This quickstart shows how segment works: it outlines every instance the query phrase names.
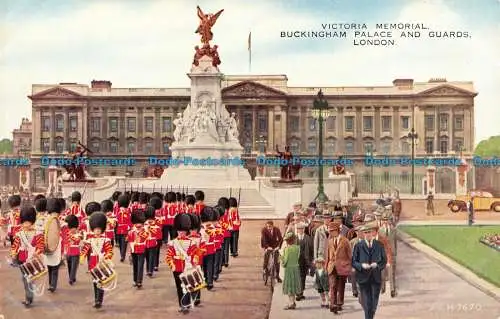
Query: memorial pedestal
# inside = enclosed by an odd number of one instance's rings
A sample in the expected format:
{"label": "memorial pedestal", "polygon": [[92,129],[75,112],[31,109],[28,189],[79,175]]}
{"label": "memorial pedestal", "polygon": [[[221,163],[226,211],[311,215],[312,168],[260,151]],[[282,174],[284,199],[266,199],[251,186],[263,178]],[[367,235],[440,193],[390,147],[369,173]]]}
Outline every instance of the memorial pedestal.
{"label": "memorial pedestal", "polygon": [[69,198],[74,191],[79,191],[82,195],[82,203],[86,203],[94,201],[94,192],[97,186],[95,180],[89,180],[85,181],[62,181],[62,194],[63,198]]}

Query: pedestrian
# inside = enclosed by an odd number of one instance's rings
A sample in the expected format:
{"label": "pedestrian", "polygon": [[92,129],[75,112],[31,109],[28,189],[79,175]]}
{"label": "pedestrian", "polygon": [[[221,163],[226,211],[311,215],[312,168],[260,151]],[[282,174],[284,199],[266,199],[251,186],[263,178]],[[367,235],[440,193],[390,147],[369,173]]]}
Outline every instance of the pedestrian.
{"label": "pedestrian", "polygon": [[427,203],[426,206],[427,214],[429,217],[432,213],[433,217],[435,214],[434,206],[433,199],[434,201],[434,197],[432,193],[433,192],[429,192],[427,197],[426,199]]}
{"label": "pedestrian", "polygon": [[382,271],[386,268],[387,258],[383,245],[378,240],[374,239],[377,223],[371,222],[364,225],[361,229],[365,238],[355,245],[352,258],[352,266],[356,272],[356,279],[359,285],[359,291],[363,308],[365,315],[365,319],[373,319],[377,309],[382,283]]}
{"label": "pedestrian", "polygon": [[329,291],[329,286],[328,275],[325,268],[325,262],[323,257],[318,257],[320,258],[316,259],[315,266],[316,270],[315,271],[315,287],[317,291],[320,295],[321,301],[321,308],[328,308],[329,306],[327,298],[327,295]]}
{"label": "pedestrian", "polygon": [[301,222],[296,225],[296,236],[297,240],[296,243],[300,248],[299,259],[299,266],[301,282],[301,289],[302,293],[296,296],[296,301],[300,301],[305,299],[305,296],[303,294],[305,287],[306,278],[313,263],[314,257],[313,255],[314,251],[313,241],[311,237],[305,233],[306,223]]}
{"label": "pedestrian", "polygon": [[283,294],[289,296],[289,304],[283,309],[288,310],[296,309],[296,305],[295,301],[296,297],[302,294],[301,284],[300,279],[299,262],[300,248],[296,243],[296,238],[293,232],[288,232],[284,237],[284,239],[287,244],[287,246],[284,250],[283,254],[281,258],[282,265],[284,269]]}
{"label": "pedestrian", "polygon": [[473,203],[474,199],[472,196],[471,199],[467,202],[468,220],[468,225],[471,226],[474,224],[474,208]]}

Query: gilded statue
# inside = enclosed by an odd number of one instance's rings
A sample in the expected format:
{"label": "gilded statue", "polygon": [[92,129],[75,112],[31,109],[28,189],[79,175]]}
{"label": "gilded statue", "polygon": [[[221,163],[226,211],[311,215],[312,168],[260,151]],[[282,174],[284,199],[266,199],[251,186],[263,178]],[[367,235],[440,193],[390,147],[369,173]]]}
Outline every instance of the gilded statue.
{"label": "gilded statue", "polygon": [[215,24],[217,20],[224,10],[224,9],[220,10],[214,14],[205,14],[198,5],[197,8],[197,13],[200,20],[200,23],[198,27],[195,32],[201,35],[201,44],[209,46],[209,42],[213,39],[213,34],[211,29]]}

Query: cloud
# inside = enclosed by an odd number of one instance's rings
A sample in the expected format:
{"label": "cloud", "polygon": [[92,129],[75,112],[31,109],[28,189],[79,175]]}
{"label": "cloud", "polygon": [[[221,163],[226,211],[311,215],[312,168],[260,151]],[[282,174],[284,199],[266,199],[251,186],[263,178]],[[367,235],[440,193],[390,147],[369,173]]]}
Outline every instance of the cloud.
{"label": "cloud", "polygon": [[[500,56],[497,30],[478,29],[474,26],[466,26],[463,17],[438,1],[427,2],[413,1],[403,8],[397,17],[378,17],[380,23],[393,21],[426,23],[435,30],[461,29],[472,33],[472,38],[467,40],[398,40],[398,46],[383,48],[353,47],[351,39],[309,41],[305,39],[283,40],[278,33],[283,30],[319,30],[321,22],[335,21],[336,13],[324,12],[322,18],[306,11],[295,12],[284,2],[258,1],[246,2],[238,1],[230,2],[219,0],[199,3],[203,10],[210,12],[225,9],[214,28],[214,42],[219,45],[223,63],[220,69],[227,74],[248,74],[247,36],[252,31],[253,74],[288,74],[290,85],[305,86],[389,85],[392,80],[399,77],[411,77],[418,81],[425,81],[432,77],[445,77],[451,80],[474,80],[479,93],[476,109],[476,120],[482,118],[477,133],[478,139],[497,134],[494,115],[500,115],[494,103],[499,100],[500,73],[492,70],[499,67],[496,56]],[[10,131],[19,125],[21,116],[31,116],[31,103],[26,97],[30,92],[32,83],[78,82],[87,84],[93,79],[112,80],[114,87],[177,87],[190,85],[186,75],[194,53],[193,46],[199,42],[199,37],[194,32],[198,23],[194,1],[152,1],[140,6],[135,2],[105,1],[89,1],[87,5],[67,11],[51,13],[50,8],[45,7],[46,14],[20,20],[7,20],[0,32],[0,41],[4,41],[0,51],[0,106],[12,111],[9,117],[0,117],[0,137],[10,137]]]}

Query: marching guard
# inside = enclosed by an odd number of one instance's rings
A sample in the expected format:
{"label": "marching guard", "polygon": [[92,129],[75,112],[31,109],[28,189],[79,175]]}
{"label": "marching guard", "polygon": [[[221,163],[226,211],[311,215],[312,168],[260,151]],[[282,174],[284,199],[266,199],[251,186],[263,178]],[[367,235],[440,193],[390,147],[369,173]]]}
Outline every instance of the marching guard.
{"label": "marching guard", "polygon": [[144,275],[145,253],[146,249],[146,241],[148,238],[148,234],[144,226],[145,218],[144,211],[140,209],[136,209],[132,214],[131,220],[133,225],[127,236],[127,241],[130,246],[130,250],[132,258],[133,272],[133,277],[134,287],[137,287],[137,289],[141,289]]}
{"label": "marching guard", "polygon": [[37,214],[36,217],[35,227],[37,232],[41,234],[44,234],[45,230],[45,224],[48,217],[47,208],[47,200],[44,196],[43,198],[39,198],[35,200],[35,209]]}
{"label": "marching guard", "polygon": [[81,223],[79,227],[83,235],[84,233],[84,239],[87,234],[91,233],[90,224],[90,217],[94,212],[98,212],[101,211],[101,206],[99,203],[95,202],[90,202],[85,205],[85,211],[86,217],[82,219],[79,219],[79,223]]}
{"label": "marching guard", "polygon": [[213,232],[214,236],[214,244],[216,251],[214,257],[214,266],[213,281],[217,281],[222,270],[223,260],[223,255],[222,248],[224,240],[224,231],[219,222],[220,217],[222,212],[220,209],[214,209],[212,219],[212,227],[214,228]]}
{"label": "marching guard", "polygon": [[165,195],[165,206],[163,207],[164,213],[163,211],[164,218],[162,228],[162,232],[163,241],[166,245],[169,239],[171,240],[176,237],[175,230],[173,226],[175,217],[177,213],[176,196],[174,192],[167,192]]}
{"label": "marching guard", "polygon": [[[163,202],[161,198],[156,196],[153,196],[150,200],[150,206],[152,206],[155,210],[155,223],[158,227],[162,227],[163,223],[164,216],[163,213],[164,212],[163,207]],[[163,241],[163,233],[162,231],[158,233],[157,234],[157,249],[155,250],[154,261],[154,271],[158,271],[159,267],[160,253]]]}
{"label": "marching guard", "polygon": [[46,221],[45,228],[47,232],[48,230],[49,223],[55,222],[59,224],[59,230],[57,234],[53,234],[56,241],[58,238],[58,244],[52,252],[47,249],[45,249],[45,259],[47,264],[49,281],[49,286],[48,290],[52,293],[56,291],[58,282],[59,273],[59,269],[62,259],[62,254],[63,248],[61,235],[61,231],[59,221],[61,210],[60,201],[56,198],[49,198],[47,201],[47,211],[49,215]]}
{"label": "marching guard", "polygon": [[[38,234],[34,226],[36,219],[36,212],[34,208],[26,206],[21,209],[19,219],[20,219],[21,227],[16,233],[13,239],[10,255],[16,265],[21,265],[34,259],[40,260],[43,255],[45,247],[43,234]],[[25,274],[21,266],[22,277],[25,293],[25,299],[23,303],[27,308],[33,303],[35,288],[28,278],[26,272]]]}
{"label": "marching guard", "polygon": [[14,237],[21,228],[21,208],[20,210],[21,202],[21,197],[18,195],[13,195],[8,198],[8,203],[10,208],[9,217],[8,230],[7,232],[12,246],[14,241]]}
{"label": "marching guard", "polygon": [[79,226],[78,222],[78,218],[74,215],[70,215],[66,217],[65,222],[67,226],[67,231],[65,234],[66,238],[64,240],[66,246],[65,250],[67,266],[68,270],[69,284],[72,285],[76,282],[76,277],[79,264],[80,250],[81,243],[83,238],[82,234],[78,230]]}
{"label": "marching guard", "polygon": [[194,195],[196,201],[194,207],[194,212],[199,216],[204,208],[206,206],[204,202],[205,198],[205,195],[203,191],[199,190],[197,191],[196,191]]}
{"label": "marching guard", "polygon": [[203,259],[203,267],[204,275],[206,282],[208,290],[212,290],[213,286],[215,266],[216,242],[216,230],[212,223],[214,212],[213,207],[204,207],[200,215],[201,225],[200,230],[200,234],[203,242],[206,249],[206,253]]}
{"label": "marching guard", "polygon": [[[192,241],[196,252],[196,256],[192,258],[192,266],[202,266],[203,262],[204,255],[206,254],[207,250],[205,246],[205,242],[203,241],[200,233],[201,223],[200,217],[195,213],[189,214],[191,221],[191,228],[190,233],[188,236]],[[191,294],[191,299],[196,307],[201,303],[201,290],[197,290],[197,291]]]}
{"label": "marching guard", "polygon": [[185,198],[184,203],[185,201],[185,207],[183,211],[185,213],[190,214],[195,213],[195,206],[196,200],[194,196],[195,195],[186,195]]}
{"label": "marching guard", "polygon": [[238,202],[236,198],[232,197],[228,199],[229,203],[229,210],[227,216],[227,222],[229,226],[230,236],[230,251],[232,257],[237,257],[238,255],[239,232],[241,225],[241,221],[238,210]]}
{"label": "marching guard", "polygon": [[127,248],[127,244],[126,237],[131,227],[131,213],[129,209],[129,198],[127,194],[123,194],[118,196],[117,203],[118,201],[119,210],[116,217],[117,218],[116,239],[119,247],[120,255],[120,262],[124,262],[126,256]]}
{"label": "marching guard", "polygon": [[111,244],[114,248],[115,236],[116,222],[116,218],[113,207],[113,202],[110,200],[105,200],[101,202],[101,211],[106,215],[107,219],[107,224],[105,234],[108,239],[110,239]]}
{"label": "marching guard", "polygon": [[[96,212],[90,216],[90,228],[92,232],[87,237],[80,254],[80,263],[83,263],[88,256],[88,268],[90,272],[104,260],[108,261],[108,264],[112,265],[111,261],[113,256],[113,248],[109,239],[105,236],[104,232],[106,228],[106,224],[107,220],[106,215],[100,212]],[[98,286],[98,283],[94,282],[93,285],[95,302],[94,307],[98,309],[102,307],[104,296],[104,290]]]}
{"label": "marching guard", "polygon": [[139,195],[139,203],[138,208],[144,210],[145,210],[148,205],[149,199],[149,194],[145,192],[141,192]]}
{"label": "marching guard", "polygon": [[77,216],[79,220],[80,225],[84,224],[84,219],[87,217],[86,214],[82,208],[81,205],[82,196],[80,192],[76,191],[71,194],[71,206],[68,208],[66,210],[62,215],[62,220],[64,220],[66,216],[70,215],[71,214]]}
{"label": "marching guard", "polygon": [[223,211],[220,218],[220,225],[224,231],[222,249],[222,265],[227,268],[229,265],[229,258],[231,239],[230,227],[228,215],[229,213],[229,201],[227,197],[223,197],[218,200],[218,205]]}
{"label": "marching guard", "polygon": [[145,228],[148,235],[146,242],[146,249],[145,253],[146,265],[146,275],[151,278],[155,270],[156,264],[156,260],[159,260],[159,256],[160,250],[159,245],[159,241],[161,241],[161,228],[158,224],[155,218],[155,211],[156,209],[152,206],[147,206],[145,212]]}

